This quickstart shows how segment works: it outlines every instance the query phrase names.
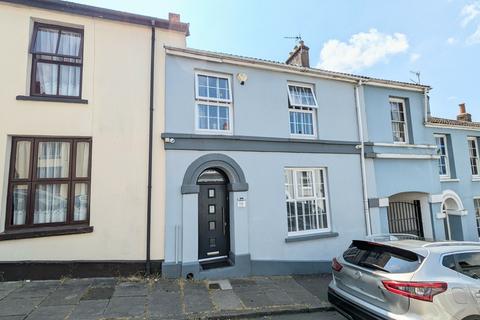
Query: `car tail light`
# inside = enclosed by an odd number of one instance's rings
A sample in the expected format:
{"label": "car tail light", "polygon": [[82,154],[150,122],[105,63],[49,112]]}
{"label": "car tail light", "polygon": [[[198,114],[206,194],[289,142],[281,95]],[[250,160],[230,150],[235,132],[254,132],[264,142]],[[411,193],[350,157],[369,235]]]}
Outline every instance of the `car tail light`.
{"label": "car tail light", "polygon": [[341,271],[343,267],[337,260],[336,258],[333,258],[332,263],[332,269],[337,272]]}
{"label": "car tail light", "polygon": [[384,280],[382,282],[386,289],[391,292],[396,294],[415,299],[432,302],[434,296],[443,292],[447,290],[447,283],[443,282],[408,282],[396,281]]}

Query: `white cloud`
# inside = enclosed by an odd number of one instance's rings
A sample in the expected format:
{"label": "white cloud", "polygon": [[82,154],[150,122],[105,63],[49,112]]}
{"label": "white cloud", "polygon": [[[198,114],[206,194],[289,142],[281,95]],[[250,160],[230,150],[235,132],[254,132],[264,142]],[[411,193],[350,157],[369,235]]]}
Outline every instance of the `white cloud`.
{"label": "white cloud", "polygon": [[410,53],[410,57],[409,59],[411,63],[413,63],[417,61],[421,56],[419,53],[412,53],[411,55]]}
{"label": "white cloud", "polygon": [[462,19],[461,24],[464,28],[465,27],[478,16],[480,15],[480,1],[476,1],[474,2],[464,6],[461,11],[461,15]]}
{"label": "white cloud", "polygon": [[452,45],[456,43],[457,41],[454,37],[450,37],[446,40],[447,44]]}
{"label": "white cloud", "polygon": [[466,41],[467,44],[470,45],[476,44],[480,43],[480,25],[479,25],[474,33],[469,36]]}
{"label": "white cloud", "polygon": [[386,61],[387,57],[407,51],[409,45],[406,35],[401,33],[387,34],[380,33],[378,30],[372,28],[367,32],[362,32],[352,35],[348,42],[343,42],[336,39],[329,40],[324,44],[320,54],[320,62],[317,67],[325,69],[347,72],[351,72],[370,67],[381,61]]}

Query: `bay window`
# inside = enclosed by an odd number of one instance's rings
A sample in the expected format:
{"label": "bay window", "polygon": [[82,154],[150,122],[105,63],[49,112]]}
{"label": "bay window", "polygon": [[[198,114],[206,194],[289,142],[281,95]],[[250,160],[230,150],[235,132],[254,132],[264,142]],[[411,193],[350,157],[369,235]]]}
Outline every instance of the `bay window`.
{"label": "bay window", "polygon": [[330,230],[329,212],[327,198],[326,170],[322,168],[286,168],[284,172],[285,176],[285,189],[287,216],[288,233],[292,235],[299,234],[326,231]]}
{"label": "bay window", "polygon": [[76,224],[88,224],[89,214],[91,139],[87,138],[13,137],[8,196],[6,229],[25,228],[30,228],[42,226],[58,226]]}

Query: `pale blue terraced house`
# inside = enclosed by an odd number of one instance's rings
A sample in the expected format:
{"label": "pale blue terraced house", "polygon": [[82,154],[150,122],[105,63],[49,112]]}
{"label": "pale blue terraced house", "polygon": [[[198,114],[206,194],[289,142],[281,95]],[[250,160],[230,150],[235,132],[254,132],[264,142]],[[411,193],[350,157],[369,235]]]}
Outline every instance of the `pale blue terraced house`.
{"label": "pale blue terraced house", "polygon": [[399,233],[414,234],[428,239],[441,240],[461,240],[478,241],[480,234],[480,188],[478,140],[480,136],[480,124],[472,122],[471,115],[466,112],[465,104],[461,104],[459,114],[456,120],[444,119],[431,116],[428,95],[428,86],[421,91],[386,88],[369,85],[368,81],[364,81],[361,89],[363,98],[365,117],[364,124],[364,138],[372,147],[372,152],[366,152],[366,172],[372,234]]}
{"label": "pale blue terraced house", "polygon": [[[371,78],[309,68],[308,49],[301,41],[284,63],[191,49],[166,47],[166,108],[164,138],[166,154],[165,260],[161,268],[165,277],[213,278],[250,275],[328,272],[331,259],[349,245],[350,241],[373,233],[398,232],[417,233],[426,237],[439,238],[443,236],[441,207],[444,194],[439,174],[437,147],[433,133],[424,123],[427,107],[427,86]],[[409,225],[400,223],[405,211],[413,216]],[[412,223],[422,224],[422,235]],[[456,219],[450,219],[454,230]],[[395,230],[397,224],[404,228]]]}

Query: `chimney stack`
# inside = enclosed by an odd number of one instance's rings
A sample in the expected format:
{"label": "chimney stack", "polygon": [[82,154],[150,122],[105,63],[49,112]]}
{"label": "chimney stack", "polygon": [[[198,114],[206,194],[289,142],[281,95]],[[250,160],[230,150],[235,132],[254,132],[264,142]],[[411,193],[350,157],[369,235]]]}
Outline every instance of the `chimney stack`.
{"label": "chimney stack", "polygon": [[286,64],[287,64],[304,67],[308,68],[310,67],[309,60],[309,47],[305,46],[304,41],[300,40],[298,45],[295,46],[293,52],[290,53],[288,59],[286,60]]}
{"label": "chimney stack", "polygon": [[169,19],[168,19],[171,24],[176,24],[180,23],[180,14],[173,13],[169,13]]}
{"label": "chimney stack", "polygon": [[457,116],[457,120],[461,121],[472,122],[472,118],[471,114],[470,114],[466,112],[466,107],[465,103],[461,103],[460,105],[459,103],[459,113]]}

